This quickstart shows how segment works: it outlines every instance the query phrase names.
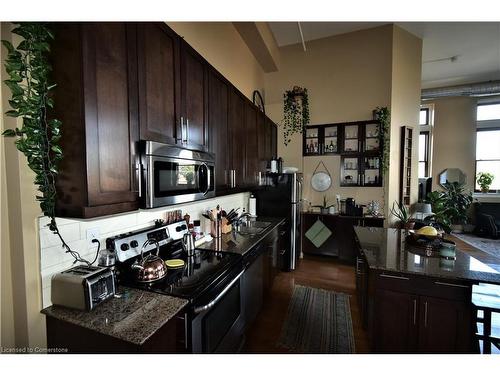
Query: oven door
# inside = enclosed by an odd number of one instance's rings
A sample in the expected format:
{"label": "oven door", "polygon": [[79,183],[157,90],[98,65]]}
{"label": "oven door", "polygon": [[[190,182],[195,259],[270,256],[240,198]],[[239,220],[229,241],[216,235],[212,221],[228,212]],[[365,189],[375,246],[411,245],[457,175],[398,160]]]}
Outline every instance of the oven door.
{"label": "oven door", "polygon": [[146,190],[146,208],[156,207],[187,202],[211,197],[215,196],[214,183],[214,167],[213,163],[187,159],[159,157],[159,156],[146,156],[146,173],[145,180]]}
{"label": "oven door", "polygon": [[240,315],[241,313],[241,297],[240,278],[244,271],[240,271],[236,276],[232,276],[231,281],[224,286],[217,294],[199,301],[193,304],[190,329],[187,335],[190,339],[191,349],[192,353],[236,353],[241,349],[244,326],[241,323]]}

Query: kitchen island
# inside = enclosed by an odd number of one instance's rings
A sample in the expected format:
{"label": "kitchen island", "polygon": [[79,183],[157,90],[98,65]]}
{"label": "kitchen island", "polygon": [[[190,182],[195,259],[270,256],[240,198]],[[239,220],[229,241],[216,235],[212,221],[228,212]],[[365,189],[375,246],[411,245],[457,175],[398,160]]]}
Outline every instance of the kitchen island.
{"label": "kitchen island", "polygon": [[456,259],[446,259],[438,257],[427,257],[405,241],[405,232],[393,229],[355,227],[355,233],[358,255],[356,265],[356,284],[358,301],[364,326],[368,331],[373,352],[406,353],[439,353],[478,352],[473,339],[474,325],[474,311],[471,301],[473,285],[481,282],[500,284],[500,273],[457,248]]}

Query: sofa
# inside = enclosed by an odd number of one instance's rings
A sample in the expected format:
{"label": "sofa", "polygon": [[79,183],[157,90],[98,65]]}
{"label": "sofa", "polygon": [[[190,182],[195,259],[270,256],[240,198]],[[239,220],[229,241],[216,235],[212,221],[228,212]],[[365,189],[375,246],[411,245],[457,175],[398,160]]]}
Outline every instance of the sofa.
{"label": "sofa", "polygon": [[477,202],[474,204],[475,212],[475,218],[476,222],[475,233],[480,236],[486,237],[499,238],[500,236],[500,203],[482,202]]}

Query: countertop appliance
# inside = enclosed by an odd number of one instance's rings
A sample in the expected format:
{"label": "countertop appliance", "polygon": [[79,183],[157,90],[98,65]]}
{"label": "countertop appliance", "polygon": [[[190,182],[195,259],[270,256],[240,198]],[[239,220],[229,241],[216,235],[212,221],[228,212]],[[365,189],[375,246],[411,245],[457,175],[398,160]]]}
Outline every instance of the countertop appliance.
{"label": "countertop appliance", "polygon": [[86,266],[80,265],[54,275],[51,281],[51,299],[53,304],[81,310],[89,311],[104,301],[112,297],[115,293],[115,284],[113,272],[109,269],[100,267]]}
{"label": "countertop appliance", "polygon": [[[243,335],[243,326],[241,325],[240,278],[244,271],[242,256],[238,254],[205,250],[194,250],[190,257],[183,248],[182,241],[187,229],[184,221],[159,228],[157,227],[148,228],[137,233],[128,233],[108,239],[107,244],[114,247],[118,253],[118,259],[124,260],[117,263],[117,276],[120,284],[149,291],[178,297],[186,299],[190,302],[184,313],[186,351],[197,353],[228,353],[238,351],[242,345]],[[134,241],[138,241],[149,236],[164,238],[161,243],[159,255],[163,260],[172,259],[182,259],[185,266],[178,269],[168,269],[166,276],[159,281],[148,283],[137,282],[134,271],[131,267],[137,257],[131,253],[129,249],[119,250],[124,243],[129,245]],[[120,252],[125,252],[126,256],[119,256]]]}
{"label": "countertop appliance", "polygon": [[287,251],[282,255],[284,259],[280,261],[283,262],[284,270],[294,270],[298,259],[301,255],[301,241],[300,237],[301,217],[300,213],[301,209],[302,188],[303,176],[299,173],[284,173],[280,174],[268,173],[266,176],[266,185],[253,193],[257,199],[257,215],[269,217],[283,217],[288,218],[285,227],[289,232],[287,237],[289,242],[284,247]]}
{"label": "countertop appliance", "polygon": [[138,170],[140,175],[139,194],[142,201],[142,207],[149,208],[188,202],[208,198],[215,196],[215,156],[210,153],[186,149],[175,146],[149,141],[141,141],[140,146],[141,161]]}

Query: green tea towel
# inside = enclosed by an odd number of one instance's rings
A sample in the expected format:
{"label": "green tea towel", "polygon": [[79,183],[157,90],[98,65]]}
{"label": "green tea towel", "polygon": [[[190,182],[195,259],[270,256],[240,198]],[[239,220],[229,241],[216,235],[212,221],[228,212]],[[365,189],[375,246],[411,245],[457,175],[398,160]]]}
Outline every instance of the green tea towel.
{"label": "green tea towel", "polygon": [[305,234],[305,237],[309,239],[317,248],[321,247],[326,240],[331,236],[332,232],[323,224],[321,220],[318,219]]}

